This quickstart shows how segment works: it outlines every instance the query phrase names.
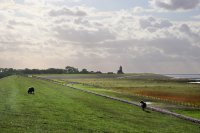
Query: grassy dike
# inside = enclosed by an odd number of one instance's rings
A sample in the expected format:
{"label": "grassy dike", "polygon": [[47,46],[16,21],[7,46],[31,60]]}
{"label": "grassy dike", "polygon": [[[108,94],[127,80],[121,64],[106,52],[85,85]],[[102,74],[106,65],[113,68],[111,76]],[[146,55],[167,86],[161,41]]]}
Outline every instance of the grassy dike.
{"label": "grassy dike", "polygon": [[[2,79],[0,79],[0,132],[4,133],[21,132],[43,133],[68,132],[115,132],[148,133],[184,133],[199,133],[200,126],[180,119],[154,112],[147,113],[141,110],[140,108],[128,105],[115,101],[89,94],[70,89],[70,88],[58,85],[45,81],[30,78],[14,76],[10,76]],[[31,86],[35,86],[35,95],[28,95],[26,89]]]}

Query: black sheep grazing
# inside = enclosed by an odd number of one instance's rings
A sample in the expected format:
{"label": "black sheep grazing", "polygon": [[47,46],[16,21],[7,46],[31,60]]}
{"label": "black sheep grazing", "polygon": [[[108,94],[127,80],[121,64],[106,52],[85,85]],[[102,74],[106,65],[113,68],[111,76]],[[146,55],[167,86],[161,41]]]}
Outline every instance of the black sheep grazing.
{"label": "black sheep grazing", "polygon": [[141,103],[141,106],[143,110],[147,107],[147,104],[143,101],[139,102]]}
{"label": "black sheep grazing", "polygon": [[34,89],[35,88],[32,87],[28,88],[28,94],[34,94]]}

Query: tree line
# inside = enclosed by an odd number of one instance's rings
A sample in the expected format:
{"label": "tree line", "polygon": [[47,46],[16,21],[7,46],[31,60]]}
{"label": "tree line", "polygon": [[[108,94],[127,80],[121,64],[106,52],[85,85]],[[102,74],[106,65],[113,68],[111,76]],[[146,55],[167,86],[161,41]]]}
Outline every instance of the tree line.
{"label": "tree line", "polygon": [[89,71],[86,69],[85,68],[79,71],[78,68],[72,67],[73,66],[69,66],[65,67],[65,69],[50,68],[46,69],[27,69],[29,68],[22,69],[6,68],[0,68],[0,78],[1,78],[12,75],[19,75],[36,74],[100,74],[103,72],[99,71],[95,71],[97,72],[91,71]]}

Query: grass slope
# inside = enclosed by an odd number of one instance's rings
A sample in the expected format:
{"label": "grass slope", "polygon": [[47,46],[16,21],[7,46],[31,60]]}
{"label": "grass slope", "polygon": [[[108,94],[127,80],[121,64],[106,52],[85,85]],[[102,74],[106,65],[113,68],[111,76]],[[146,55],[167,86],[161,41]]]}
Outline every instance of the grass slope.
{"label": "grass slope", "polygon": [[[183,132],[192,133],[199,133],[200,126],[198,125],[172,117],[154,112],[149,113],[145,112],[138,108],[115,101],[77,91],[69,88],[36,79],[15,76],[11,76],[0,80],[0,131],[4,133],[19,132],[35,132],[39,133],[52,132],[52,133],[59,132],[107,132],[134,132],[143,133],[141,132],[150,133],[185,133]],[[35,95],[27,95],[27,88],[33,85],[36,90]]]}

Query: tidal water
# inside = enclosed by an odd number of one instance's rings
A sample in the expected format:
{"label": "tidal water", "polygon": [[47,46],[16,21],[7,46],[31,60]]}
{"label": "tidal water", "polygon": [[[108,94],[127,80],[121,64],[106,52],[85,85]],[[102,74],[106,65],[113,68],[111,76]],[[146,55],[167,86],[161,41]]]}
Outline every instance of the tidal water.
{"label": "tidal water", "polygon": [[200,74],[165,74],[163,75],[167,76],[178,79],[188,79],[192,81],[188,83],[193,83],[200,84]]}
{"label": "tidal water", "polygon": [[200,80],[200,74],[165,74],[163,75],[168,76],[174,78],[182,78],[196,80]]}

